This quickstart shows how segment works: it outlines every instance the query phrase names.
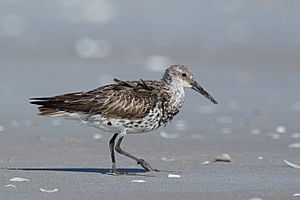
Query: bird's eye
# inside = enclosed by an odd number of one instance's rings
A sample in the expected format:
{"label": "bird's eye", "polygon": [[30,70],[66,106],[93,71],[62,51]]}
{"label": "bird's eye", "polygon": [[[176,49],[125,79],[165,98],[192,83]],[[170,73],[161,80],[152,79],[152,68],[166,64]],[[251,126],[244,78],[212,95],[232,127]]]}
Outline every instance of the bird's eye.
{"label": "bird's eye", "polygon": [[186,73],[182,73],[182,76],[185,77],[187,76]]}

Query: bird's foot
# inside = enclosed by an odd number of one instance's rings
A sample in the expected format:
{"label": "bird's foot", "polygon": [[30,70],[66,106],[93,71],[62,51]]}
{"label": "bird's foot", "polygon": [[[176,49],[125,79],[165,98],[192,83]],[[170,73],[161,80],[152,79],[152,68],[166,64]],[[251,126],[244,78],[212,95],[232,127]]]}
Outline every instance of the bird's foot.
{"label": "bird's foot", "polygon": [[115,170],[113,172],[112,170],[108,173],[107,174],[107,175],[118,176],[138,176],[138,174],[136,173],[127,172],[123,172]]}
{"label": "bird's foot", "polygon": [[149,163],[142,159],[139,159],[137,162],[137,164],[142,166],[146,171],[153,171],[158,172],[161,171],[157,169],[152,167],[151,166]]}
{"label": "bird's foot", "polygon": [[113,166],[109,173],[107,173],[108,175],[119,176],[123,175],[127,175],[128,174],[123,172],[117,171],[116,166],[113,165]]}
{"label": "bird's foot", "polygon": [[111,172],[107,174],[112,175],[118,176],[116,175],[121,175],[121,173],[117,171],[116,166],[115,162],[114,164],[113,162],[112,167],[110,171]]}
{"label": "bird's foot", "polygon": [[131,175],[129,173],[117,171],[113,171],[115,172],[111,172],[107,173],[107,175],[118,176],[127,175]]}
{"label": "bird's foot", "polygon": [[116,167],[116,165],[117,164],[113,163],[112,167],[109,173],[106,174],[114,176],[120,176],[124,175],[129,176],[135,176],[136,174],[137,173],[124,172],[118,171]]}

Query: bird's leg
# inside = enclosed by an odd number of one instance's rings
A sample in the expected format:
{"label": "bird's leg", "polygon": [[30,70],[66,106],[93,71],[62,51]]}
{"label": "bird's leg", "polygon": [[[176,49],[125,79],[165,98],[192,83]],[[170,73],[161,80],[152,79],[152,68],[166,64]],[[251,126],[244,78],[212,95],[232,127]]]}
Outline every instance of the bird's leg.
{"label": "bird's leg", "polygon": [[142,159],[140,159],[133,155],[123,150],[120,145],[121,145],[121,143],[124,137],[123,136],[119,138],[117,143],[115,147],[115,150],[119,153],[124,155],[134,160],[146,170],[149,171],[160,171],[156,169],[152,167],[151,167],[149,163]]}
{"label": "bird's leg", "polygon": [[116,173],[116,165],[115,154],[114,150],[115,146],[115,139],[117,138],[118,134],[119,133],[115,133],[111,139],[110,139],[109,143],[109,147],[111,155],[112,165],[111,173]]}

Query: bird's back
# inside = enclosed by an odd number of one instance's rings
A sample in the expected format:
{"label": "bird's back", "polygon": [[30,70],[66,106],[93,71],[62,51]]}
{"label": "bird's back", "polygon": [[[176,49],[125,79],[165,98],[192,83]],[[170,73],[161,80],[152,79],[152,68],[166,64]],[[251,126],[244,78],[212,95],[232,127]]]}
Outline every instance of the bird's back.
{"label": "bird's back", "polygon": [[31,103],[34,104],[39,105],[40,115],[55,115],[59,113],[66,112],[72,113],[73,112],[80,112],[92,115],[95,114],[102,114],[103,116],[110,117],[126,118],[130,119],[143,117],[148,114],[149,110],[154,107],[159,97],[159,89],[161,86],[159,81],[122,81],[115,79],[116,83],[103,86],[91,91],[71,93],[60,95],[52,97],[34,98],[31,99]]}

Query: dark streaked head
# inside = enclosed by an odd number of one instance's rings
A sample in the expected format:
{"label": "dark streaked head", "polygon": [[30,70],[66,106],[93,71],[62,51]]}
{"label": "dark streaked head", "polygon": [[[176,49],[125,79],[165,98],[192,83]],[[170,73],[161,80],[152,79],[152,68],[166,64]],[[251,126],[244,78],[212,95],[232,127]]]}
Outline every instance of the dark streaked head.
{"label": "dark streaked head", "polygon": [[196,91],[200,93],[208,99],[214,103],[217,104],[217,101],[207,92],[194,80],[193,74],[189,67],[188,67],[184,65],[170,65],[172,66],[167,69],[166,70],[162,80],[170,84],[171,83],[174,81],[178,82],[182,87],[187,87],[191,88]]}

